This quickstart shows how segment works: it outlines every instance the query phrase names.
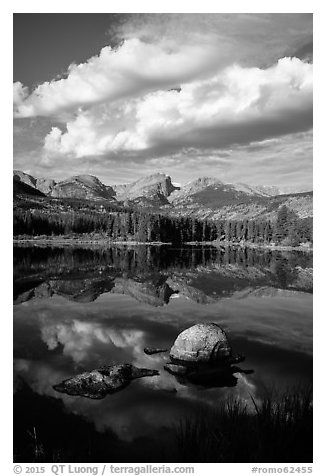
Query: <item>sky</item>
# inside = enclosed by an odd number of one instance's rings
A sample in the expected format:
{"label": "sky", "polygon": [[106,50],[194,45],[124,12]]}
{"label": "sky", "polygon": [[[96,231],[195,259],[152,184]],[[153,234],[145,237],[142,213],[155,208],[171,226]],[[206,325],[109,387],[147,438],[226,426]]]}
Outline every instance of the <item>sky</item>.
{"label": "sky", "polygon": [[293,13],[285,14],[206,14],[167,14],[32,14],[14,14],[14,69],[13,73],[14,143],[14,167],[36,176],[60,180],[76,174],[93,174],[107,185],[131,182],[143,176],[159,172],[169,174],[175,183],[183,184],[202,176],[216,177],[225,182],[242,182],[254,185],[275,185],[286,191],[312,190],[312,47],[313,37],[312,14]]}

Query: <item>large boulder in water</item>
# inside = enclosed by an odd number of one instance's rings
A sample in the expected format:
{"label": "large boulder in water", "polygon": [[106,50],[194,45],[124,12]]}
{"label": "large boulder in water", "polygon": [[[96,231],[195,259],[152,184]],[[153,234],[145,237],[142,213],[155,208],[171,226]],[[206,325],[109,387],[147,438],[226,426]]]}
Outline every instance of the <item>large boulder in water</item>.
{"label": "large boulder in water", "polygon": [[180,333],[174,343],[170,351],[170,357],[171,361],[182,361],[192,363],[223,363],[228,361],[231,356],[231,348],[228,342],[226,334],[223,329],[214,323],[200,323],[189,328]]}

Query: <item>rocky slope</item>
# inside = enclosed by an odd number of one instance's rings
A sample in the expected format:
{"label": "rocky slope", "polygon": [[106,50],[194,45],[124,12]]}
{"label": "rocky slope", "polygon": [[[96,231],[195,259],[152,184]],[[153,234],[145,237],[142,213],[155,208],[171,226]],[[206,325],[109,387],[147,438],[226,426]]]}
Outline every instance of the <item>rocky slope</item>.
{"label": "rocky slope", "polygon": [[34,187],[34,186],[22,181],[18,175],[14,175],[13,180],[13,193],[14,197],[18,195],[39,196],[44,196],[44,194],[39,190]]}
{"label": "rocky slope", "polygon": [[103,199],[116,200],[122,202],[133,202],[137,205],[149,207],[164,205],[169,204],[167,197],[178,188],[172,184],[170,177],[163,174],[156,174],[144,177],[130,184],[120,185],[104,185],[97,177],[90,175],[78,175],[59,182],[50,179],[36,178],[21,171],[14,170],[14,177],[18,180],[34,188],[51,197],[64,198]]}
{"label": "rocky slope", "polygon": [[49,179],[39,178],[40,179],[36,179],[36,188],[40,191],[44,193],[46,195],[50,195],[56,184],[56,183],[53,179]]}
{"label": "rocky slope", "polygon": [[203,218],[216,220],[223,219],[250,219],[260,217],[275,219],[279,208],[283,205],[294,211],[302,218],[312,216],[313,212],[312,205],[312,192],[307,192],[295,194],[280,195],[280,191],[276,187],[252,186],[240,183],[232,184],[226,184],[216,179],[207,177],[203,177],[187,184],[178,191],[173,192],[169,197],[169,201],[172,206],[168,213],[175,216],[190,216],[203,219]]}
{"label": "rocky slope", "polygon": [[36,178],[23,172],[15,170],[14,173],[14,179],[26,184],[50,197],[63,198],[95,199],[113,199],[115,193],[112,187],[104,185],[97,177],[90,175],[78,175],[56,183],[53,179]]}
{"label": "rocky slope", "polygon": [[32,187],[37,188],[36,185],[37,179],[30,175],[21,171],[17,170],[13,170],[13,177],[15,181],[19,181],[24,183]]}
{"label": "rocky slope", "polygon": [[13,176],[15,181],[18,182],[18,181],[27,185],[45,194],[45,195],[49,195],[56,184],[56,182],[55,181],[51,179],[37,178],[18,170],[14,170],[13,172]]}
{"label": "rocky slope", "polygon": [[132,201],[134,200],[143,206],[145,203],[149,206],[161,205],[165,205],[169,203],[167,199],[175,190],[179,189],[173,185],[171,181],[171,177],[164,174],[158,173],[140,179],[130,184],[112,186],[116,194],[116,199],[119,201]]}
{"label": "rocky slope", "polygon": [[273,197],[249,196],[242,194],[235,194],[227,192],[222,194],[217,193],[213,195],[210,190],[205,189],[202,193],[198,193],[187,197],[181,201],[175,201],[169,213],[175,217],[188,216],[203,219],[219,220],[223,219],[234,220],[261,218],[275,220],[279,209],[284,205],[295,212],[301,218],[313,217],[313,192],[305,192],[298,194],[281,195]]}
{"label": "rocky slope", "polygon": [[246,200],[250,197],[269,197],[280,194],[280,191],[275,187],[253,186],[242,183],[237,183],[233,184],[229,183],[225,183],[213,177],[201,177],[188,183],[179,190],[171,194],[170,198],[170,202],[176,204],[188,203],[190,197],[194,196],[199,198],[208,205],[212,202],[213,204],[217,202],[221,203],[225,201],[228,203],[232,201]]}
{"label": "rocky slope", "polygon": [[53,197],[66,198],[66,197],[70,198],[95,199],[112,199],[114,195],[113,187],[108,187],[103,184],[99,179],[93,176],[89,175],[78,175],[80,176],[75,176],[60,182],[55,185],[50,192],[49,195]]}

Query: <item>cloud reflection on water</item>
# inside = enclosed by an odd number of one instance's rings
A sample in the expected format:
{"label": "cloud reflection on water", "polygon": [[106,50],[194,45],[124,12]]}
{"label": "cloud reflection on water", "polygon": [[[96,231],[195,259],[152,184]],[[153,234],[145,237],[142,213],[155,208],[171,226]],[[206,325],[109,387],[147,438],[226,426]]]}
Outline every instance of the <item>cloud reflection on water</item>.
{"label": "cloud reflection on water", "polygon": [[[95,424],[98,431],[110,427],[122,438],[126,440],[163,431],[177,421],[181,415],[193,413],[200,404],[214,406],[229,395],[240,397],[250,403],[250,394],[259,400],[267,386],[283,389],[292,384],[311,382],[312,371],[312,294],[292,289],[280,289],[269,271],[270,256],[265,259],[259,256],[260,268],[242,266],[214,266],[215,252],[211,265],[190,262],[183,270],[170,268],[146,274],[147,264],[140,261],[143,271],[135,267],[123,276],[120,269],[109,267],[111,284],[108,290],[102,271],[99,295],[95,286],[97,259],[103,260],[89,250],[86,255],[81,254],[76,265],[76,255],[70,267],[69,255],[63,255],[67,276],[61,275],[56,281],[51,277],[52,289],[60,289],[60,294],[50,292],[47,286],[41,284],[44,290],[26,300],[21,298],[14,311],[15,377],[16,389],[24,382],[36,393],[62,400],[67,411],[82,416]],[[194,385],[184,385],[163,369],[169,354],[146,355],[143,351],[144,347],[170,347],[179,332],[198,322],[216,322],[226,331],[235,352],[246,355],[244,367],[256,371],[251,375],[236,375],[238,381],[236,387],[204,389]],[[125,362],[140,367],[158,369],[161,375],[134,381],[125,389],[100,401],[96,401],[59,394],[51,386],[78,373],[111,364]],[[22,277],[17,276],[23,293],[27,287],[24,273],[39,267],[20,262]],[[90,283],[92,292],[87,300],[72,299],[70,294],[85,288]],[[51,263],[45,266],[40,262],[43,267],[38,274],[39,279],[47,279],[47,273],[52,273]],[[172,290],[175,285],[179,293],[166,297],[166,281]],[[42,250],[46,260],[55,256],[60,265],[61,254],[48,255]],[[288,266],[288,275],[296,277],[293,273],[296,260]],[[119,285],[112,287],[113,274]],[[74,277],[69,277],[69,269],[74,271]],[[88,268],[88,279],[82,276]],[[199,257],[191,251],[191,259]],[[156,289],[164,287],[163,295]],[[36,263],[33,255],[30,263]],[[253,280],[248,282],[249,273]],[[156,305],[163,298],[162,304]]]}

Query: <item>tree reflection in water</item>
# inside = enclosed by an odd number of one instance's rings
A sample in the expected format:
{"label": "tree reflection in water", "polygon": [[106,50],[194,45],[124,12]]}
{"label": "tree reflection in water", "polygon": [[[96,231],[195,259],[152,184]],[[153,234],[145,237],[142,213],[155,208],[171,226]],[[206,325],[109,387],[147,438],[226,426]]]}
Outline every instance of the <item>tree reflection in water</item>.
{"label": "tree reflection in water", "polygon": [[[175,248],[166,246],[156,247],[152,246],[97,248],[24,247],[16,246],[14,250],[14,301],[18,303],[34,298],[56,294],[80,302],[91,302],[103,293],[112,292],[127,294],[155,306],[161,306],[168,303],[174,294],[183,293],[197,302],[204,303],[249,287],[258,287],[267,286],[280,289],[290,289],[308,292],[312,292],[312,257],[309,253],[291,252],[291,253],[234,247],[221,248],[209,247],[191,247]],[[210,279],[209,286],[205,278],[209,275]]]}

